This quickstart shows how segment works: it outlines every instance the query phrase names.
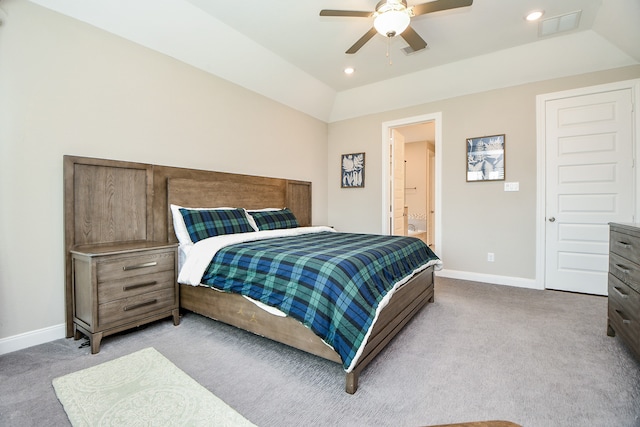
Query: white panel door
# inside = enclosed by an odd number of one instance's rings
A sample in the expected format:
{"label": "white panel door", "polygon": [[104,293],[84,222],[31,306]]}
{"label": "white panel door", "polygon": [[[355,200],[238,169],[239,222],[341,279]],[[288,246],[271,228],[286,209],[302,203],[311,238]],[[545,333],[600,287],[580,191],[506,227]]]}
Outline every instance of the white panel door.
{"label": "white panel door", "polygon": [[396,129],[392,129],[393,165],[393,187],[392,191],[393,205],[393,218],[392,235],[406,235],[405,224],[405,161],[404,157],[405,139]]}
{"label": "white panel door", "polygon": [[607,296],[608,248],[608,222],[632,222],[634,213],[634,179],[632,113],[632,91],[627,89],[546,101],[546,224],[545,228],[546,246],[546,288]]}

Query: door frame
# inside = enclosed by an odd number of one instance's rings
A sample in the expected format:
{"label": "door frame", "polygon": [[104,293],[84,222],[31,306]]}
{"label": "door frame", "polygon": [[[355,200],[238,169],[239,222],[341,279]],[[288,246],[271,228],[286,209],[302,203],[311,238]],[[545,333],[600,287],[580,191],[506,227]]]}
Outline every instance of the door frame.
{"label": "door frame", "polygon": [[[554,100],[617,90],[631,89],[632,95],[632,109],[634,116],[632,120],[632,143],[634,160],[640,151],[640,139],[637,135],[640,131],[640,109],[637,102],[640,98],[640,79],[629,80],[557,92],[537,95],[536,100],[537,158],[537,185],[536,242],[536,289],[546,289],[546,227],[546,166],[545,162],[546,156],[546,125],[545,108],[546,102]],[[636,194],[640,186],[640,175],[637,170],[635,159],[634,164],[634,190],[635,198],[634,203],[636,218],[640,210],[640,197]]]}
{"label": "door frame", "polygon": [[435,216],[434,220],[435,224],[435,246],[440,253],[442,249],[441,214],[442,181],[441,177],[442,167],[442,112],[437,112],[423,115],[414,116],[382,123],[382,135],[381,139],[382,143],[382,192],[381,205],[382,213],[381,234],[389,235],[390,231],[389,227],[391,214],[390,207],[390,198],[391,192],[390,183],[391,173],[389,165],[391,160],[389,147],[389,143],[391,136],[391,129],[409,126],[427,122],[434,122],[435,146],[435,183],[434,187],[435,193]]}

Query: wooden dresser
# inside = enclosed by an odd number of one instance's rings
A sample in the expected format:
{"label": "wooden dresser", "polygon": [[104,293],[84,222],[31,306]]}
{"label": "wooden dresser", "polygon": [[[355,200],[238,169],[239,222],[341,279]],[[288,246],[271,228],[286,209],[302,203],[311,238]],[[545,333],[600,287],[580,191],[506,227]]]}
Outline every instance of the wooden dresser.
{"label": "wooden dresser", "polygon": [[179,310],[178,285],[176,280],[177,244],[146,241],[117,244],[80,246],[71,250],[74,336],[77,340],[83,334],[90,338],[92,354],[99,352],[101,340],[105,336],[172,315],[175,326],[179,324]]}
{"label": "wooden dresser", "polygon": [[612,336],[618,335],[636,355],[640,360],[640,224],[610,223],[610,247],[608,285],[608,322],[607,335]]}

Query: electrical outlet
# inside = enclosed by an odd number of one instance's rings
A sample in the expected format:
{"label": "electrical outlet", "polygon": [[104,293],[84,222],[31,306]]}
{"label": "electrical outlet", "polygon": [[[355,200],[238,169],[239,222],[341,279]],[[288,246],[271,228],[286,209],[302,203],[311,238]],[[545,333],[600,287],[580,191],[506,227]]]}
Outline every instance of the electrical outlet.
{"label": "electrical outlet", "polygon": [[494,262],[495,260],[495,258],[494,253],[488,253],[487,256],[487,261],[490,262]]}

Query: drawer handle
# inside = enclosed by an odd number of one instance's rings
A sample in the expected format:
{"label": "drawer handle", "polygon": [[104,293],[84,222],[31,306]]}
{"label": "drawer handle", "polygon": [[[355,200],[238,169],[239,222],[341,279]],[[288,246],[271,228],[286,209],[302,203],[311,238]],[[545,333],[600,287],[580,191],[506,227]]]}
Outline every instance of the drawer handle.
{"label": "drawer handle", "polygon": [[615,291],[623,298],[627,298],[630,296],[621,291],[620,288],[616,286],[614,286],[613,289]]}
{"label": "drawer handle", "polygon": [[616,268],[617,268],[621,271],[626,274],[630,273],[630,270],[624,266],[619,264],[615,264]]}
{"label": "drawer handle", "polygon": [[129,266],[124,266],[123,269],[125,271],[133,270],[143,268],[155,266],[157,265],[157,262],[156,261],[152,261],[152,262],[143,263],[135,265]]}
{"label": "drawer handle", "polygon": [[153,300],[148,301],[137,304],[135,304],[130,306],[126,306],[122,309],[125,311],[128,311],[133,310],[147,306],[157,303],[157,299],[153,299]]}
{"label": "drawer handle", "polygon": [[621,247],[625,249],[628,249],[632,247],[632,245],[626,242],[618,241],[616,241],[616,245]]}
{"label": "drawer handle", "polygon": [[157,281],[149,281],[151,282],[147,282],[123,286],[123,291],[128,291],[144,287],[151,286],[157,284]]}
{"label": "drawer handle", "polygon": [[628,295],[622,291],[619,287],[614,286],[613,288],[618,294],[621,298],[628,298]]}
{"label": "drawer handle", "polygon": [[622,319],[624,325],[625,324],[630,324],[631,322],[631,320],[626,317],[622,311],[615,309],[617,310],[615,310]]}

